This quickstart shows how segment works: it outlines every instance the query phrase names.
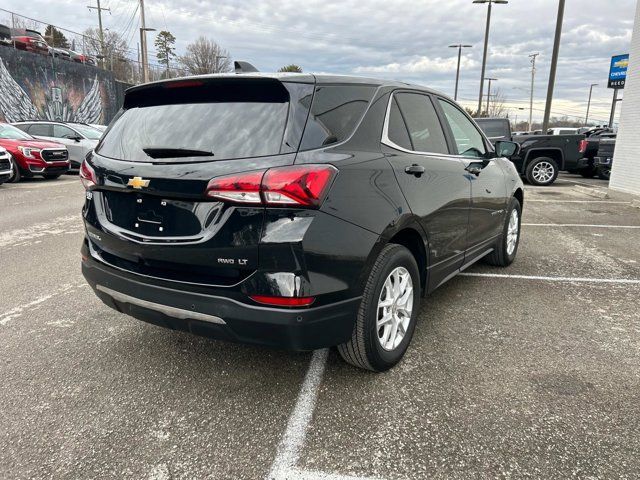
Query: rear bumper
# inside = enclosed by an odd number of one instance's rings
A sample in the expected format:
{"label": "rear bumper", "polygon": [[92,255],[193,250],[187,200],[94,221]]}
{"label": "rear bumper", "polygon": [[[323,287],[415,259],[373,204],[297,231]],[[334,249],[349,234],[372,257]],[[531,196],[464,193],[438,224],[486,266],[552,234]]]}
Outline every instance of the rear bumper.
{"label": "rear bumper", "polygon": [[82,273],[98,297],[108,306],[143,321],[171,329],[185,331],[215,339],[262,345],[300,351],[317,349],[342,344],[350,338],[361,298],[354,298],[323,306],[300,309],[282,309],[249,305],[223,296],[190,292],[154,285],[140,278],[125,276],[120,272],[89,257],[82,264]]}
{"label": "rear bumper", "polygon": [[593,165],[592,161],[593,162],[590,158],[585,157],[578,160],[576,168],[578,169],[582,169],[591,167]]}
{"label": "rear bumper", "polygon": [[599,156],[594,158],[595,167],[596,166],[611,166],[612,164],[612,158],[610,157],[605,157],[607,156],[599,157]]}

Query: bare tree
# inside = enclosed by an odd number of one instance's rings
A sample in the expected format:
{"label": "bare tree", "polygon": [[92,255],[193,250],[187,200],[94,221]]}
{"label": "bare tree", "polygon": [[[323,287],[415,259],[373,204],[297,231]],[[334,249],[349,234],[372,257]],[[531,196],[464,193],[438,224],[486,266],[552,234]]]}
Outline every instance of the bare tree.
{"label": "bare tree", "polygon": [[508,110],[505,104],[506,98],[504,94],[498,87],[491,96],[490,98],[488,110],[485,114],[485,116],[493,118],[497,118],[506,117],[508,113]]}
{"label": "bare tree", "polygon": [[[127,53],[128,49],[127,42],[115,31],[108,30],[104,32],[104,56],[102,63],[104,69],[112,71],[118,79],[130,81],[133,76],[134,67],[128,57]],[[103,55],[98,29],[90,28],[84,31],[84,40],[83,44],[84,53],[94,57],[99,58]]]}
{"label": "bare tree", "polygon": [[219,46],[216,42],[205,37],[201,36],[194,42],[187,46],[185,55],[179,57],[178,61],[190,75],[195,75],[213,73],[222,73],[231,71],[231,63],[228,51]]}

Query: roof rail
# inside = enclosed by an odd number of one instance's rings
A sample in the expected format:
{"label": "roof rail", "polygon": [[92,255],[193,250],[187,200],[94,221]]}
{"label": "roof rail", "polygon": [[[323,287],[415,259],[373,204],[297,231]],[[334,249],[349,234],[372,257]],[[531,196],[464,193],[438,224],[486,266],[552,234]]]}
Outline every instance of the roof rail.
{"label": "roof rail", "polygon": [[240,73],[259,72],[259,70],[251,64],[247,62],[243,61],[234,61],[234,69],[236,74]]}

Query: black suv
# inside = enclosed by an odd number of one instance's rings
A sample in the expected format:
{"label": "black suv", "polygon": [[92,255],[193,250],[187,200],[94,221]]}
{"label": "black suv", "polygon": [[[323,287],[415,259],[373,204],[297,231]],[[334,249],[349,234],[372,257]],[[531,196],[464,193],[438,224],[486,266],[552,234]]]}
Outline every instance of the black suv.
{"label": "black suv", "polygon": [[464,110],[447,97],[422,87],[363,78],[298,74],[241,74],[170,80],[133,87],[126,92],[123,107],[96,148],[81,166],[80,175],[87,192],[83,214],[87,233],[82,250],[82,272],[97,295],[110,307],[150,323],[216,338],[306,351],[336,345],[346,361],[378,372],[389,368],[399,361],[411,341],[422,297],[482,257],[494,265],[507,266],[514,260],[518,246],[523,187],[517,171],[506,157],[517,154],[518,144],[497,141],[495,149]]}

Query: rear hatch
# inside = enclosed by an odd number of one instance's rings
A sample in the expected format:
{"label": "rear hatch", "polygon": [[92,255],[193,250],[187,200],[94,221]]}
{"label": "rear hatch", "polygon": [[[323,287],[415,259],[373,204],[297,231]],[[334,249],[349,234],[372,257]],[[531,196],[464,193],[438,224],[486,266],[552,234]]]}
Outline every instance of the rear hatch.
{"label": "rear hatch", "polygon": [[207,197],[207,188],[212,179],[227,178],[233,187],[233,176],[293,164],[307,117],[313,94],[313,77],[302,76],[291,82],[265,77],[230,77],[196,78],[135,87],[127,92],[123,108],[81,170],[84,181],[96,181],[88,192],[85,216],[92,255],[117,268],[152,277],[208,285],[234,285],[251,275],[258,265],[258,246],[264,219],[264,208],[258,202],[230,203],[219,197]]}

